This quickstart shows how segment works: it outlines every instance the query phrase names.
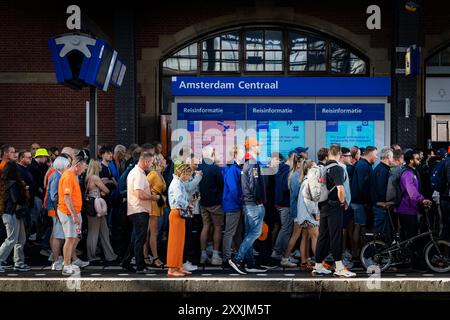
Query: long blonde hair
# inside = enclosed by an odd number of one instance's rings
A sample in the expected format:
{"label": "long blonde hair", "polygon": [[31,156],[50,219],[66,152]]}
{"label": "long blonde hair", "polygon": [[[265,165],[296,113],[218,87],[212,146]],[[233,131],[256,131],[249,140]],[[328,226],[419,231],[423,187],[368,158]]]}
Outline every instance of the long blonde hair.
{"label": "long blonde hair", "polygon": [[92,175],[100,176],[99,175],[100,170],[98,161],[91,159],[89,163],[86,175],[86,177],[90,177]]}
{"label": "long blonde hair", "polygon": [[303,179],[307,176],[308,172],[315,164],[316,163],[312,160],[302,160],[301,169],[299,178],[299,182],[302,183]]}

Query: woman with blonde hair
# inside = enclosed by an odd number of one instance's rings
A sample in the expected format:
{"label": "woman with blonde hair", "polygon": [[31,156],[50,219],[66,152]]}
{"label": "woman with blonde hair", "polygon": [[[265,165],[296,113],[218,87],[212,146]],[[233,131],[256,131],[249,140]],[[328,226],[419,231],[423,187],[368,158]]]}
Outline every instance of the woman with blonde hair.
{"label": "woman with blonde hair", "polygon": [[92,201],[94,197],[94,207],[90,206],[87,213],[88,219],[87,253],[88,261],[97,261],[101,259],[96,256],[96,249],[99,238],[105,256],[105,260],[109,262],[116,260],[117,256],[114,252],[110,243],[109,230],[106,219],[107,209],[106,203],[102,196],[109,194],[109,190],[99,176],[100,168],[100,163],[92,159],[89,163],[86,176],[86,192],[88,197],[88,201]]}
{"label": "woman with blonde hair", "polygon": [[[311,160],[306,160],[299,158],[294,159],[294,163],[298,174],[290,174],[289,181],[290,184],[294,183],[293,178],[299,185],[296,202],[291,204],[292,206],[296,206],[296,217],[294,220],[294,229],[291,237],[289,241],[281,264],[286,267],[294,267],[297,265],[292,263],[289,264],[285,262],[289,257],[297,241],[302,234],[302,239],[300,245],[301,259],[301,263],[300,267],[302,271],[311,271],[312,267],[308,263],[308,255],[309,243],[308,239],[311,238],[313,252],[315,253],[318,231],[318,210],[317,203],[305,200],[302,194],[306,191],[307,183],[305,183],[309,170],[317,165]],[[304,229],[308,232],[303,233]]]}
{"label": "woman with blonde hair", "polygon": [[192,208],[192,205],[185,187],[184,182],[188,181],[193,172],[191,166],[186,164],[182,164],[176,169],[168,192],[170,208],[171,208],[169,219],[169,230],[167,256],[168,276],[181,277],[191,274],[191,272],[183,270],[183,255],[185,239],[185,219],[180,214],[182,210],[187,210]]}
{"label": "woman with blonde hair", "polygon": [[148,251],[149,245],[152,253],[153,259],[150,265],[151,267],[160,268],[164,267],[164,264],[159,257],[157,249],[157,243],[159,218],[163,216],[163,211],[166,207],[166,198],[163,194],[167,188],[166,183],[162,174],[167,166],[165,158],[160,154],[154,156],[153,161],[150,167],[150,173],[146,176],[149,183],[151,192],[154,195],[158,195],[161,197],[157,200],[151,200],[151,212],[149,221],[148,238],[148,244],[145,245],[144,250],[144,257],[148,258]]}

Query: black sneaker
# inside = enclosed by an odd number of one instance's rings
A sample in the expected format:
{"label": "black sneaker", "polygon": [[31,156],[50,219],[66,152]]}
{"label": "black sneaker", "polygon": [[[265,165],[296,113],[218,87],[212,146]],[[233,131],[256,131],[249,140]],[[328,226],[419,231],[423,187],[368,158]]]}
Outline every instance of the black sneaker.
{"label": "black sneaker", "polygon": [[245,268],[246,272],[251,273],[262,273],[267,272],[267,269],[255,264],[253,265],[249,265]]}
{"label": "black sneaker", "polygon": [[228,262],[231,267],[237,272],[240,274],[244,275],[248,273],[246,271],[244,265],[245,264],[235,261],[237,260],[229,259]]}
{"label": "black sneaker", "polygon": [[132,264],[126,263],[121,263],[121,267],[126,270],[128,271],[135,272],[135,269],[130,265]]}
{"label": "black sneaker", "polygon": [[142,268],[144,269],[140,269],[136,270],[136,274],[149,274],[154,273],[154,272],[146,268]]}
{"label": "black sneaker", "polygon": [[268,263],[264,263],[260,266],[264,268],[268,270],[278,269],[276,268],[280,267],[280,261],[272,258]]}

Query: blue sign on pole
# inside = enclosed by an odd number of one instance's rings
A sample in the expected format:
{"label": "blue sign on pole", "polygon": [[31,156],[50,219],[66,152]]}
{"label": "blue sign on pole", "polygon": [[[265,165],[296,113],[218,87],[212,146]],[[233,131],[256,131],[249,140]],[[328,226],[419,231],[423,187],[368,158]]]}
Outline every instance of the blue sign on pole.
{"label": "blue sign on pole", "polygon": [[365,96],[376,97],[385,97],[390,96],[390,77],[172,77],[172,92],[173,96],[302,96],[361,97]]}

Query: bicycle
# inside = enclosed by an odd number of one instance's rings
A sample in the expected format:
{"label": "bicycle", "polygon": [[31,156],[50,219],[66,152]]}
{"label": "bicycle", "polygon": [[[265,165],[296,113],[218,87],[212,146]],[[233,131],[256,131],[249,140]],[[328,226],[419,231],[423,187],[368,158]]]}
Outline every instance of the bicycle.
{"label": "bicycle", "polygon": [[[430,241],[425,245],[424,250],[425,260],[428,267],[435,272],[442,273],[450,271],[450,242],[438,239],[433,232],[430,225],[429,216],[430,207],[425,205],[425,218],[427,231],[419,234],[411,238],[401,241],[398,230],[391,231],[393,240],[390,245],[387,244],[375,235],[372,240],[365,244],[360,255],[362,264],[365,269],[376,267],[382,272],[387,270],[392,266],[408,263],[409,264],[414,253],[411,248],[413,243],[419,239],[429,237]],[[384,208],[391,228],[390,230],[394,230],[393,222],[390,213],[395,204],[394,202],[380,202],[375,205]]]}

